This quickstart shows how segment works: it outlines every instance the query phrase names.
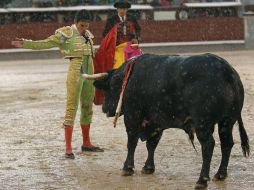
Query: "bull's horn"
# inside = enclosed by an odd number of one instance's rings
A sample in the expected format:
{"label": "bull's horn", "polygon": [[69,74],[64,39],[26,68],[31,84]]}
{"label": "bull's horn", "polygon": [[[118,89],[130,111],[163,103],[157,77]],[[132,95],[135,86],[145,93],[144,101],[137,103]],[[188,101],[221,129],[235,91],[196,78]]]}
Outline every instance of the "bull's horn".
{"label": "bull's horn", "polygon": [[106,77],[107,75],[108,77],[108,73],[101,73],[93,74],[89,74],[83,73],[85,74],[81,74],[84,79],[89,80],[98,80]]}

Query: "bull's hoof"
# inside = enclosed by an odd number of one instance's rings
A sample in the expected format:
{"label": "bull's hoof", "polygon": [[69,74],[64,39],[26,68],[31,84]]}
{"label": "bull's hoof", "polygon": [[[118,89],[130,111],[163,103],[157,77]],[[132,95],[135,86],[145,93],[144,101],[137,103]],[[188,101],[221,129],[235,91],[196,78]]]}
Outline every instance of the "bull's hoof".
{"label": "bull's hoof", "polygon": [[213,178],[213,181],[222,181],[226,179],[227,177],[227,173],[221,173],[219,172],[215,174]]}
{"label": "bull's hoof", "polygon": [[202,177],[204,178],[200,178],[197,182],[195,186],[195,190],[201,190],[206,189],[208,185],[207,186],[207,181],[211,180],[210,179],[209,177]]}
{"label": "bull's hoof", "polygon": [[150,174],[154,173],[155,169],[156,168],[151,168],[143,167],[141,173],[144,174]]}
{"label": "bull's hoof", "polygon": [[131,168],[127,169],[123,169],[122,172],[122,176],[130,176],[134,174],[134,170]]}
{"label": "bull's hoof", "polygon": [[203,184],[202,182],[202,184],[198,183],[195,185],[195,190],[201,190],[206,189],[208,185],[206,184],[208,183]]}

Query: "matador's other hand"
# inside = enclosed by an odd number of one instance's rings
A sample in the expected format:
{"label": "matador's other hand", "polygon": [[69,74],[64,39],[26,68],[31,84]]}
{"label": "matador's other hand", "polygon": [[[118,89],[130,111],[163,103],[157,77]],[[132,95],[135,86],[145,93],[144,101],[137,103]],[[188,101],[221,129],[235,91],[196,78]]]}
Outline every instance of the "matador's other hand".
{"label": "matador's other hand", "polygon": [[138,44],[139,43],[137,39],[135,38],[134,38],[131,40],[132,44]]}

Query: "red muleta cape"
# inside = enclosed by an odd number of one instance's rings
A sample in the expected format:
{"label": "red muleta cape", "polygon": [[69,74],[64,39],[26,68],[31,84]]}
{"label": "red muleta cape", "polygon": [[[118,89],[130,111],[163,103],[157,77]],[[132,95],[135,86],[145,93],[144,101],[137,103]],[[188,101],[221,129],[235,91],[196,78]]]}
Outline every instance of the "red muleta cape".
{"label": "red muleta cape", "polygon": [[[114,64],[114,60],[116,44],[117,30],[117,25],[115,25],[108,33],[104,38],[101,43],[99,48],[97,51],[93,60],[94,68],[94,72],[97,73],[105,72],[112,69]],[[96,105],[100,105],[102,104],[104,99],[104,95],[103,91],[96,89],[95,94],[94,104]]]}

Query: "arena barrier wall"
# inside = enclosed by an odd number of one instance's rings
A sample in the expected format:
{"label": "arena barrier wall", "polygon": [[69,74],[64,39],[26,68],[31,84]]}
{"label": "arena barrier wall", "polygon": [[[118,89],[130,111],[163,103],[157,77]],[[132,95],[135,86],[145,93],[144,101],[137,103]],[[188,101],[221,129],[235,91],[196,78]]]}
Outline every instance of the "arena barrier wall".
{"label": "arena barrier wall", "polygon": [[[205,18],[182,20],[169,20],[165,21],[143,20],[139,22],[141,26],[142,30],[141,35],[142,43],[170,42],[181,42],[204,41],[236,40],[244,40],[245,36],[244,27],[244,19],[237,17],[219,17],[215,18]],[[16,24],[0,25],[0,49],[4,49],[13,48],[10,42],[16,38],[23,38],[37,40],[44,39],[55,32],[56,29],[62,26],[66,25],[70,25],[71,23],[60,24],[58,23],[28,23],[26,24]],[[90,29],[95,37],[95,44],[99,45],[102,39],[102,32],[105,26],[105,22],[92,22],[90,25]]]}

